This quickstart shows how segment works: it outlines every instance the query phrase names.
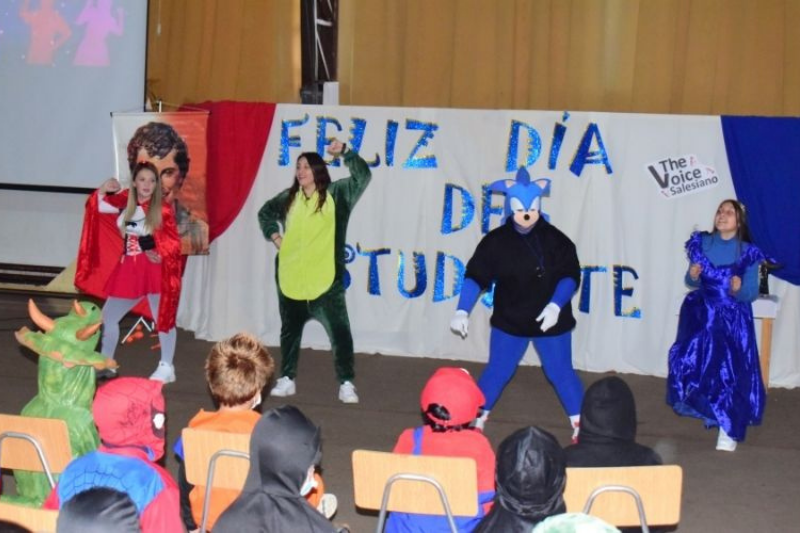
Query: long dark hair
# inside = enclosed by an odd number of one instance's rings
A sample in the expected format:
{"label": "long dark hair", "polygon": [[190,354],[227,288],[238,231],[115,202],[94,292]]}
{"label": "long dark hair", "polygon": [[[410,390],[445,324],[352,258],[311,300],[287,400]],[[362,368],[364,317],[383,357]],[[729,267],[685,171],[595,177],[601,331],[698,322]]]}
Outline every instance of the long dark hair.
{"label": "long dark hair", "polygon": [[[331,181],[327,166],[322,157],[317,152],[304,152],[297,157],[296,165],[303,157],[311,168],[318,197],[317,207],[315,211],[320,212],[325,203],[327,196],[327,189]],[[288,197],[284,206],[284,214],[286,214],[291,206],[300,188],[299,183],[295,175],[292,185],[289,189]]]}
{"label": "long dark hair", "polygon": [[752,240],[747,221],[746,211],[744,205],[736,199],[726,199],[720,203],[715,213],[714,220],[712,224],[712,234],[717,233],[716,224],[716,214],[723,205],[727,203],[731,204],[735,212],[737,224],[736,238],[742,243],[751,243]]}

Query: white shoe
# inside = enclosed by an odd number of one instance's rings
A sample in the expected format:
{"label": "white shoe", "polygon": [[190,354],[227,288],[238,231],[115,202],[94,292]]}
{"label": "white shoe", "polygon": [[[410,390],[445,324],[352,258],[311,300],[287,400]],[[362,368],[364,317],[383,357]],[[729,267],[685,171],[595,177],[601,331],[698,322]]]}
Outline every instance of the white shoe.
{"label": "white shoe", "polygon": [[339,393],[338,397],[341,402],[349,404],[354,404],[359,403],[359,398],[356,392],[356,389],[353,383],[349,381],[344,381],[340,386]]}
{"label": "white shoe", "polygon": [[484,430],[485,424],[489,417],[490,411],[486,410],[483,410],[480,416],[475,419],[474,423],[474,427],[482,432]]}
{"label": "white shoe", "polygon": [[338,508],[338,501],[337,497],[333,494],[329,493],[325,493],[321,498],[317,506],[317,510],[324,516],[328,519],[332,518],[336,512]]}
{"label": "white shoe", "polygon": [[291,378],[284,376],[277,380],[276,385],[272,388],[270,393],[272,395],[270,396],[281,397],[291,396],[296,394],[296,386],[295,381]]}
{"label": "white shoe", "polygon": [[161,381],[165,384],[175,382],[176,378],[175,370],[173,365],[164,361],[160,361],[157,368],[151,375],[149,379],[154,380]]}
{"label": "white shoe", "polygon": [[573,426],[573,432],[571,438],[571,442],[572,444],[576,444],[579,442],[580,424],[579,422],[574,422],[572,428]]}
{"label": "white shoe", "polygon": [[718,438],[716,446],[716,450],[732,452],[736,450],[737,442],[733,439],[721,428],[719,430]]}

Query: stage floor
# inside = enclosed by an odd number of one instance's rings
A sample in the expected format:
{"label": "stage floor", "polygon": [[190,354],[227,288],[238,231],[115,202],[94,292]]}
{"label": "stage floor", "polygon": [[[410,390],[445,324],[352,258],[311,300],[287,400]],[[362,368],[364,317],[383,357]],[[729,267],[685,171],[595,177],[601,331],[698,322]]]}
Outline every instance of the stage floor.
{"label": "stage floor", "polygon": [[[733,453],[715,451],[716,431],[703,429],[701,421],[676,416],[664,402],[665,379],[626,374],[622,376],[633,390],[637,402],[639,422],[638,441],[655,448],[667,463],[680,464],[684,470],[682,517],[678,530],[689,532],[795,531],[800,517],[800,390],[770,389],[763,426],[750,429],[747,440]],[[361,404],[344,406],[337,399],[337,386],[330,352],[303,350],[300,362],[297,395],[288,399],[264,397],[263,409],[287,403],[295,404],[323,429],[323,472],[328,490],[339,497],[339,510],[334,521],[348,524],[354,532],[374,531],[377,515],[356,511],[353,502],[350,454],[355,449],[390,450],[402,429],[420,424],[418,400],[422,385],[436,368],[447,365],[463,366],[477,377],[483,365],[427,359],[356,354],[357,386]],[[521,367],[493,412],[485,432],[495,447],[509,434],[524,425],[537,425],[554,434],[562,444],[568,444],[571,431],[554,393],[538,367]],[[12,333],[23,326],[36,329],[27,315],[26,302],[31,295],[20,292],[0,292],[0,343],[3,361],[0,367],[0,412],[18,413],[36,392],[36,356],[16,343]],[[193,339],[191,332],[179,330],[176,364],[178,381],[165,387],[167,403],[168,451],[186,423],[200,408],[214,409],[203,378],[203,363],[212,343]],[[158,352],[151,349],[157,339],[146,338],[120,347],[117,353],[121,375],[149,376],[158,362]],[[33,294],[38,306],[53,318],[67,313],[71,300]],[[581,378],[586,386],[603,375],[581,372]],[[165,463],[170,472],[178,472],[171,453]],[[135,320],[129,318],[121,323],[125,331]],[[278,359],[280,349],[271,346],[270,351]]]}

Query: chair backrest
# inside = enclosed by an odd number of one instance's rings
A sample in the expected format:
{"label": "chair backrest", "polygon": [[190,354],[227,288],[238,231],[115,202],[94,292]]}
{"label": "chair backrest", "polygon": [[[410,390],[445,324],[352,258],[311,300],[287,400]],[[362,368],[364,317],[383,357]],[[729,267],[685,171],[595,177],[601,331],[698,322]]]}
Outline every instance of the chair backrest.
{"label": "chair backrest", "polygon": [[[567,468],[567,481],[564,496],[568,512],[582,512],[589,497],[596,489],[609,485],[627,487],[638,493],[642,501],[648,525],[670,525],[679,524],[680,518],[682,487],[682,467],[675,465],[584,468]],[[640,526],[640,518],[635,499],[629,494],[617,491],[607,491],[597,496],[590,510],[590,514],[598,517],[615,526]]]}
{"label": "chair backrest", "polygon": [[26,506],[0,502],[0,520],[16,524],[35,532],[55,532],[58,514],[58,511],[45,509],[28,507]]}
{"label": "chair backrest", "polygon": [[249,468],[249,451],[250,435],[246,434],[185,428],[182,433],[184,453],[184,463],[187,481],[194,485],[205,486],[202,516],[199,531],[205,533],[208,521],[209,503],[212,496],[212,488],[219,488],[241,490],[246,480]]}
{"label": "chair backrest", "polygon": [[[243,488],[249,468],[249,448],[250,434],[234,433],[185,428],[182,433],[185,466],[187,479],[193,485],[207,486],[209,472],[213,477],[212,487],[240,490]],[[209,469],[211,461],[215,454],[218,454],[213,471]],[[225,454],[225,452],[238,452],[235,454]],[[217,453],[221,451],[225,451],[221,456]],[[239,454],[246,454],[246,458]]]}
{"label": "chair backrest", "polygon": [[[393,453],[363,450],[356,450],[352,453],[355,505],[360,508],[376,510],[381,509],[383,493],[388,480],[396,474],[409,474],[431,478],[438,482],[445,491],[453,516],[475,516],[478,511],[477,469],[475,460],[471,458],[397,454]],[[433,486],[423,482],[401,479],[393,484],[387,507],[389,511],[439,515],[445,514],[438,492]]]}
{"label": "chair backrest", "polygon": [[4,414],[0,414],[0,467],[5,468],[47,473],[48,469],[52,475],[62,472],[72,459],[72,454],[66,422],[60,419],[41,418]]}

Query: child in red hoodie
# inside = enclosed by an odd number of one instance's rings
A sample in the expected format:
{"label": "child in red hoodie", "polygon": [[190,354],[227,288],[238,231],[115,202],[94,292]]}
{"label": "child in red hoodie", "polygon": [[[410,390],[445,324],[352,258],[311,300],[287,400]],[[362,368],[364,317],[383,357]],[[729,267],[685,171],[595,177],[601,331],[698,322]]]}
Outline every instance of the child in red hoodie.
{"label": "child in red hoodie", "polygon": [[[474,458],[477,466],[478,499],[479,509],[475,517],[454,517],[459,532],[469,532],[474,529],[491,506],[495,484],[495,455],[490,443],[480,430],[471,426],[485,402],[484,395],[468,372],[462,368],[447,367],[436,370],[423,389],[420,402],[425,425],[407,429],[400,435],[393,452],[407,454]],[[451,531],[445,516],[419,515],[403,513],[392,513],[387,521],[386,532],[426,532]]]}
{"label": "child in red hoodie", "polygon": [[73,460],[62,473],[56,486],[43,506],[48,509],[58,509],[77,494],[96,487],[103,487],[127,494],[136,505],[143,533],[179,532],[184,530],[179,511],[179,493],[177,484],[167,471],[155,462],[164,455],[165,439],[165,401],[162,392],[163,382],[135,377],[122,377],[109,382],[98,389],[93,404],[93,414],[101,442],[97,450]]}

